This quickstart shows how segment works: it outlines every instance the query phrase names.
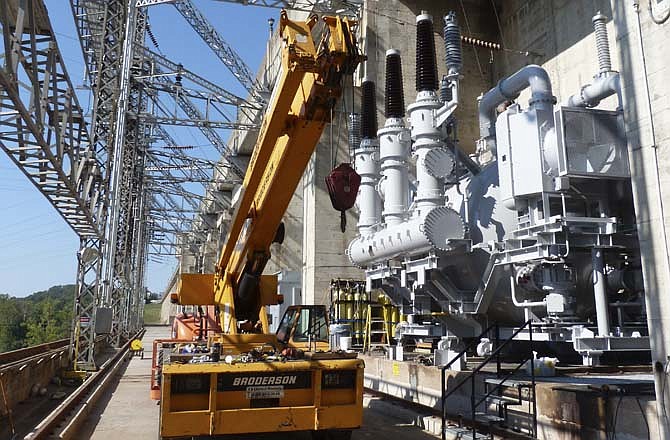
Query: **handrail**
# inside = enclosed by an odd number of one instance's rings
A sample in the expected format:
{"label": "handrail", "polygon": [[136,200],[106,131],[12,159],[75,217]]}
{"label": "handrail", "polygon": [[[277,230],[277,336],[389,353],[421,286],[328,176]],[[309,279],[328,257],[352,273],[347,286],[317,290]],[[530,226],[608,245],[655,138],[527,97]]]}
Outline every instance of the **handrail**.
{"label": "handrail", "polygon": [[527,326],[530,328],[532,325],[532,320],[529,320],[524,323],[525,324],[514,332],[512,334],[509,339],[507,339],[500,345],[483,361],[478,366],[473,369],[473,374],[478,372],[495,357],[499,354],[502,349],[507,345]]}
{"label": "handrail", "polygon": [[497,327],[497,323],[492,324],[483,331],[471,342],[454,358],[445,365],[441,367],[443,371],[449,368],[459,359],[464,356],[466,352],[473,348],[476,344],[480,342],[484,335],[488,334],[491,330]]}
{"label": "handrail", "polygon": [[[84,382],[57,407],[40,422],[31,432],[26,435],[24,439],[33,440],[51,438],[54,430],[61,426],[75,427],[79,425],[72,420],[85,417],[94,403],[99,398],[102,391],[109,383],[113,376],[123,363],[129,350],[131,341],[144,335],[145,329],[141,329],[120,348],[113,357],[107,360],[98,371],[87,377]],[[74,409],[83,402],[83,406],[78,411]],[[62,438],[72,438],[66,435]]]}
{"label": "handrail", "polygon": [[520,363],[510,372],[503,378],[487,393],[474,405],[477,407],[480,405],[497,390],[501,388],[504,382],[510,378],[520,369],[525,365],[525,363],[529,361],[532,355],[524,359],[521,363]]}
{"label": "handrail", "polygon": [[[528,327],[529,337],[532,351],[533,336],[532,334],[533,320],[528,320],[520,327],[512,333],[512,335],[501,344],[499,344],[499,331],[497,323],[494,323],[485,330],[453,359],[441,368],[441,380],[442,388],[441,392],[442,420],[442,439],[446,440],[446,422],[447,410],[446,406],[447,398],[464,385],[469,379],[471,383],[471,418],[473,439],[476,438],[476,425],[475,421],[476,413],[476,408],[484,402],[491,394],[495,390],[499,388],[515,373],[527,362],[530,361],[531,370],[531,374],[533,430],[533,436],[536,437],[537,429],[537,419],[535,397],[535,380],[534,357],[532,354],[513,369],[511,373],[507,374],[483,399],[476,401],[475,396],[475,391],[476,385],[475,378],[478,372],[495,358],[497,361],[497,375],[500,376],[500,352],[521,332]],[[486,334],[495,327],[496,332],[496,348],[478,365],[471,371],[469,375],[446,393],[446,370],[457,360],[464,356],[467,351]]]}
{"label": "handrail", "polygon": [[64,339],[62,339],[41,344],[0,353],[0,365],[3,365],[23,360],[23,359],[43,353],[47,351],[64,347],[68,345],[70,341],[68,337]]}
{"label": "handrail", "polygon": [[[460,383],[454,388],[445,395],[445,399],[456,391],[472,376],[479,372],[482,368],[488,364],[491,360],[499,354],[502,349],[506,346],[528,325],[533,321],[530,320],[525,322],[523,326],[518,329],[506,340],[497,348],[484,360],[476,367],[472,370],[468,378],[467,378]],[[442,370],[443,371],[452,363],[448,363]],[[462,351],[456,359],[461,356],[466,352]],[[496,326],[495,325],[491,326],[492,327]]]}

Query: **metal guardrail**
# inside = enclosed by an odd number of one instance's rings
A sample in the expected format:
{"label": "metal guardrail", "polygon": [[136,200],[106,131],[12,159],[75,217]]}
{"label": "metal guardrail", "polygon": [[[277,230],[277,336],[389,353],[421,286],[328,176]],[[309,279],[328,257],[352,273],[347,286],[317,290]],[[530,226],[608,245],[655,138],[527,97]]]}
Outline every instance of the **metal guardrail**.
{"label": "metal guardrail", "polygon": [[42,354],[48,351],[69,346],[70,340],[68,339],[61,339],[50,342],[16,350],[0,353],[0,368],[23,360],[30,357]]}

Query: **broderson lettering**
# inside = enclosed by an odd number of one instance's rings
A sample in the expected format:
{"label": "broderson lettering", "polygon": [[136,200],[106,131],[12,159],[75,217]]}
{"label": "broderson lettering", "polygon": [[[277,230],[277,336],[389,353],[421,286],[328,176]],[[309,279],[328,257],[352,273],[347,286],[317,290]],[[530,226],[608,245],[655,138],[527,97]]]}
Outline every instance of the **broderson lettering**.
{"label": "broderson lettering", "polygon": [[235,378],[232,385],[235,386],[268,385],[292,385],[296,383],[297,377],[298,376],[293,375],[289,376],[282,376],[278,377],[274,376],[256,377],[239,377]]}

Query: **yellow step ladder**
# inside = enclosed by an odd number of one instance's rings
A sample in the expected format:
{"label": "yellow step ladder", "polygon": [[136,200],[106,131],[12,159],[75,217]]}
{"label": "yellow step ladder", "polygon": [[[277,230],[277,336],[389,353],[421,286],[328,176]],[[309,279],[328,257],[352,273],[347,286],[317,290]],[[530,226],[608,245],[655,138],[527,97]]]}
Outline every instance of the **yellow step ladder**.
{"label": "yellow step ladder", "polygon": [[376,303],[372,303],[368,305],[367,312],[364,343],[364,352],[370,352],[378,350],[387,352],[390,346],[390,335],[388,331],[388,327],[384,312],[384,305]]}

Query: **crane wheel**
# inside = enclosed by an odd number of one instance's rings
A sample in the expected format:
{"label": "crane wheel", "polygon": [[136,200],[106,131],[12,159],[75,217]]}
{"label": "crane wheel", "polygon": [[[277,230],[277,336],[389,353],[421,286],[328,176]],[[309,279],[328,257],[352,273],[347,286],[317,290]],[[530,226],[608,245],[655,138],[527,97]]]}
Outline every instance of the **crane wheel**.
{"label": "crane wheel", "polygon": [[319,430],[311,432],[312,436],[312,440],[351,440],[352,434],[352,430]]}

